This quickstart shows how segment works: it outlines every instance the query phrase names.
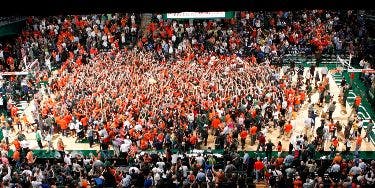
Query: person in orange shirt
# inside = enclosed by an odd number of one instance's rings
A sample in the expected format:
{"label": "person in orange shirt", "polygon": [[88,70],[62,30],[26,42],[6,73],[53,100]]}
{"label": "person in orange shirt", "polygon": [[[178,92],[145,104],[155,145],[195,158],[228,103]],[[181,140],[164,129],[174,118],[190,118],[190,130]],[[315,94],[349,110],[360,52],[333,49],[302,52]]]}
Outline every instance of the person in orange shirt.
{"label": "person in orange shirt", "polygon": [[302,188],[303,187],[303,183],[300,177],[301,176],[297,176],[293,183],[293,188]]}
{"label": "person in orange shirt", "polygon": [[16,166],[19,167],[21,163],[20,162],[20,152],[21,151],[18,150],[14,151],[14,152],[12,156],[12,159],[16,162]]}
{"label": "person in orange shirt", "polygon": [[27,133],[29,130],[29,125],[30,125],[26,115],[25,112],[22,116],[21,122],[23,125],[27,125],[26,126],[27,131],[26,129]]}
{"label": "person in orange shirt", "polygon": [[250,129],[251,139],[251,144],[250,142],[251,146],[255,144],[257,131],[257,126],[253,125]]}
{"label": "person in orange shirt", "polygon": [[277,147],[276,146],[278,153],[278,155],[281,154],[282,150],[282,145],[281,141],[279,141]]}
{"label": "person in orange shirt", "polygon": [[18,130],[23,131],[23,127],[21,123],[20,118],[17,116],[16,116],[12,119],[14,120],[14,124],[17,125]]}
{"label": "person in orange shirt", "polygon": [[86,179],[81,179],[81,187],[84,188],[88,188],[90,184]]}
{"label": "person in orange shirt", "polygon": [[330,132],[332,137],[335,137],[336,125],[333,121],[332,118],[331,120],[328,124],[329,128],[329,132]]}
{"label": "person in orange shirt", "polygon": [[356,141],[356,146],[355,151],[358,151],[360,149],[362,142],[362,137],[358,134]]}
{"label": "person in orange shirt", "polygon": [[301,91],[300,94],[301,105],[303,105],[304,102],[306,98],[306,93],[303,91]]}
{"label": "person in orange shirt", "polygon": [[362,100],[360,96],[357,95],[355,98],[352,108],[353,108],[349,116],[350,118],[354,113],[358,113],[359,106],[361,105],[361,100]]}
{"label": "person in orange shirt", "polygon": [[338,144],[339,146],[339,142],[337,138],[338,137],[334,137],[331,142],[331,146],[329,148],[331,152],[330,153],[330,157],[333,158],[334,156],[334,154],[337,150]]}
{"label": "person in orange shirt", "polygon": [[85,117],[82,117],[80,121],[82,124],[86,132],[87,130],[88,120],[87,116],[83,116]]}
{"label": "person in orange shirt", "polygon": [[140,149],[143,150],[147,150],[148,148],[148,141],[145,139],[141,139],[140,142]]}
{"label": "person in orange shirt", "polygon": [[336,153],[336,155],[333,160],[332,164],[336,164],[334,163],[340,164],[342,160],[342,158],[340,154],[341,153]]}
{"label": "person in orange shirt", "polygon": [[190,144],[191,148],[191,149],[195,149],[196,145],[198,141],[198,139],[196,135],[194,134],[192,134],[189,139]]}
{"label": "person in orange shirt", "polygon": [[15,148],[16,151],[20,151],[21,149],[21,145],[18,139],[19,138],[15,138],[13,142],[13,144]]}
{"label": "person in orange shirt", "polygon": [[212,122],[211,123],[211,128],[212,128],[211,132],[214,133],[214,131],[218,129],[219,128],[219,124],[221,123],[220,119],[216,116],[214,116],[214,118]]}
{"label": "person in orange shirt", "polygon": [[290,122],[289,120],[287,124],[285,124],[284,128],[286,135],[287,138],[290,138],[293,127],[291,124],[291,120]]}
{"label": "person in orange shirt", "polygon": [[334,148],[336,150],[339,144],[339,142],[337,138],[335,136],[334,139],[332,141],[332,145]]}
{"label": "person in orange shirt", "polygon": [[144,133],[143,138],[144,139],[148,142],[151,141],[151,135],[148,131]]}
{"label": "person in orange shirt", "polygon": [[243,129],[240,134],[241,140],[241,147],[243,151],[245,147],[245,142],[248,134],[246,130],[247,129]]}
{"label": "person in orange shirt", "polygon": [[11,110],[11,117],[15,118],[13,117],[17,116],[18,110],[18,108],[14,105],[12,105],[10,112]]}
{"label": "person in orange shirt", "polygon": [[301,105],[301,103],[300,96],[296,96],[294,99],[294,103],[295,111],[298,111],[300,109]]}
{"label": "person in orange shirt", "polygon": [[263,163],[260,159],[260,157],[257,157],[257,160],[254,164],[254,168],[256,175],[256,179],[257,183],[259,181],[259,177],[262,175],[264,167],[265,167]]}
{"label": "person in orange shirt", "polygon": [[62,136],[67,136],[67,132],[68,124],[64,118],[60,118],[62,119],[59,119],[60,128],[62,132]]}

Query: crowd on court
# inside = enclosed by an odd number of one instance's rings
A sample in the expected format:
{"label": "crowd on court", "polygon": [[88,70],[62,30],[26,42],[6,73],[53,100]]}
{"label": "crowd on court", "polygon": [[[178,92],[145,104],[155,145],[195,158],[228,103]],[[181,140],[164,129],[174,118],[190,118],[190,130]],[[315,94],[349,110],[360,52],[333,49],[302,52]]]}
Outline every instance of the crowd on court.
{"label": "crowd on court", "polygon": [[[137,20],[140,15],[120,14],[77,16],[58,16],[46,18],[29,17],[26,28],[17,39],[17,55],[7,57],[5,61],[12,69],[12,57],[18,62],[25,58],[27,62],[39,61],[36,81],[50,81],[46,96],[34,95],[34,120],[19,118],[9,106],[11,121],[4,121],[4,127],[0,132],[5,139],[3,151],[8,151],[11,143],[17,149],[9,159],[5,155],[2,159],[2,181],[4,185],[17,184],[47,187],[54,184],[86,187],[90,184],[101,184],[105,187],[150,187],[207,186],[231,187],[263,180],[274,187],[285,186],[305,187],[324,186],[331,184],[371,185],[374,181],[374,162],[360,160],[358,154],[362,141],[372,129],[372,122],[362,132],[362,121],[356,117],[355,110],[348,124],[344,125],[332,117],[336,103],[331,97],[327,71],[315,71],[314,65],[306,72],[299,66],[297,72],[281,70],[280,59],[285,53],[318,54],[324,53],[341,54],[348,51],[356,55],[357,39],[364,36],[357,35],[356,16],[352,11],[321,11],[311,10],[290,12],[240,12],[237,19],[207,20],[195,20],[191,22],[179,22],[175,20],[164,20],[161,15],[155,15],[145,29],[141,31]],[[35,131],[38,145],[42,150],[46,139],[49,149],[56,148],[61,154],[61,166],[53,163],[37,164],[21,131],[15,141],[8,140],[9,131],[15,131],[16,124]],[[77,158],[64,153],[64,145],[61,140],[54,146],[51,141],[54,134],[60,134],[64,137],[74,137],[80,142],[87,139],[90,145],[99,144],[101,152],[96,158]],[[208,137],[214,137],[214,148],[226,150],[222,158],[206,153],[188,157],[186,153],[190,150],[211,147]],[[256,144],[258,150],[266,153],[266,158],[251,158],[247,155],[240,157],[237,151]],[[109,148],[114,151],[114,158],[125,160],[129,168],[125,171],[115,168],[116,164],[108,164]],[[309,114],[304,121],[304,125],[295,125],[291,123],[303,106],[308,106]],[[326,148],[330,149],[329,164],[312,160],[316,151],[322,151]],[[291,141],[288,146],[271,142],[268,133],[275,130],[280,138]],[[294,126],[304,126],[304,132],[292,138]],[[351,148],[355,148],[355,159],[345,159]],[[310,95],[315,92],[319,92],[319,101],[311,101]],[[336,154],[341,143],[345,145],[346,153]],[[156,151],[164,150],[163,154],[144,152],[149,150]],[[327,113],[318,113],[321,107],[327,108]],[[322,116],[322,122],[315,122],[316,116]],[[338,135],[344,131],[344,140]],[[273,155],[271,151],[279,151],[278,155]],[[285,157],[281,151],[289,151]],[[350,145],[354,139],[355,147]]]}

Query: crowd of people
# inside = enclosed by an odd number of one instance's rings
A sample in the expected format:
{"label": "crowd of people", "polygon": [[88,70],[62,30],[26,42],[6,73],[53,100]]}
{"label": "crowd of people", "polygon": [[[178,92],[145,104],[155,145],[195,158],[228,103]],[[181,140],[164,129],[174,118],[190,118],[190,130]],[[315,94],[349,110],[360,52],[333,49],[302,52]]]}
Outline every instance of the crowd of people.
{"label": "crowd of people", "polygon": [[[327,69],[320,71],[313,65],[306,72],[302,66],[296,72],[283,70],[280,64],[283,55],[291,53],[318,55],[323,53],[342,54],[347,52],[356,55],[357,40],[367,33],[356,26],[356,14],[351,11],[307,10],[303,11],[255,12],[239,12],[237,17],[232,19],[181,21],[166,19],[156,13],[145,28],[140,28],[140,15],[130,14],[117,14],[74,16],[57,16],[45,18],[31,17],[26,20],[26,27],[13,46],[8,43],[0,51],[2,63],[6,69],[13,71],[27,63],[38,61],[35,82],[48,81],[49,85],[43,95],[34,95],[33,119],[19,118],[13,105],[7,108],[10,121],[4,121],[0,134],[4,139],[1,180],[4,186],[45,187],[60,185],[87,187],[91,184],[104,187],[216,187],[249,186],[255,182],[263,181],[273,187],[326,187],[331,185],[350,186],[365,186],[374,184],[374,161],[362,161],[358,154],[363,138],[368,138],[373,126],[371,121],[362,135],[362,120],[358,119],[355,111],[346,125],[333,117],[337,105],[331,94]],[[66,155],[62,138],[54,145],[51,137],[59,133],[64,138],[76,138],[77,143],[87,139],[90,146],[100,144],[100,151],[97,156],[86,157]],[[47,141],[49,150],[58,150],[60,158],[39,165],[22,131],[22,127],[34,131],[40,149],[46,148],[42,141]],[[248,153],[241,157],[238,151],[255,145],[266,157],[251,158]],[[309,111],[303,125],[292,124],[300,110],[307,107]],[[314,161],[316,151],[323,151],[328,149],[332,152],[326,159]],[[273,143],[269,134],[275,131],[281,140],[287,140],[287,146],[281,142]],[[126,169],[108,161],[112,158],[125,161]],[[205,149],[204,153],[195,156],[186,154],[193,149]],[[20,131],[16,140],[9,141],[9,131]],[[210,152],[211,148],[224,150],[223,155],[219,157]],[[7,159],[7,152],[11,144],[16,148],[12,156]],[[355,159],[346,159],[351,148],[355,150]],[[304,126],[303,133],[295,133],[296,126]],[[319,92],[319,100],[314,102],[311,96]],[[345,150],[340,150],[338,145],[345,145]],[[320,116],[321,122],[314,121]],[[350,146],[353,140],[356,147]],[[211,144],[208,138],[214,138]],[[114,154],[110,155],[110,148]]]}

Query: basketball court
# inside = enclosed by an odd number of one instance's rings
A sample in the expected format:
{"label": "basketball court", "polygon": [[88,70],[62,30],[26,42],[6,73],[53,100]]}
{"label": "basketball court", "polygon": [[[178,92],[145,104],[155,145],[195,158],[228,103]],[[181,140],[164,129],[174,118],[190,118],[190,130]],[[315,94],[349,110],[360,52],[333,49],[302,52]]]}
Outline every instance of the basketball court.
{"label": "basketball court", "polygon": [[[270,139],[276,145],[280,139],[281,143],[282,141],[283,151],[288,151],[288,147],[291,140],[292,140],[298,135],[303,134],[304,125],[304,121],[307,116],[309,103],[305,101],[300,110],[292,121],[293,128],[293,132],[290,139],[288,139],[284,136],[278,138],[280,130],[272,128],[269,129],[266,134],[266,140]],[[56,149],[57,141],[61,137],[65,145],[65,150],[99,150],[99,145],[95,144],[91,149],[88,143],[76,143],[76,137],[63,137],[59,134],[55,134],[52,138],[53,145]],[[351,108],[346,108],[337,102],[335,111],[333,114],[333,118],[334,122],[339,121],[345,126],[347,123]],[[334,75],[329,73],[328,76],[330,84],[330,92],[334,97],[334,101],[339,101],[338,99],[340,92],[339,84],[335,78]],[[35,137],[35,132],[31,132],[27,133],[24,131],[26,138],[30,143],[30,149],[39,149]],[[360,151],[374,151],[375,149],[374,144],[364,140],[360,149]],[[33,106],[33,101],[31,101],[24,111],[27,115],[30,122],[33,122],[32,112]],[[319,113],[319,117],[316,118],[317,125],[320,125],[320,116],[321,112],[327,111],[328,104],[321,108],[315,105],[315,110]],[[343,130],[338,134],[339,142],[338,151],[344,151],[345,147],[343,141]],[[246,144],[245,151],[256,151],[257,143],[250,147],[250,136],[248,136],[246,140]],[[208,141],[208,146],[201,149],[207,149],[208,147],[215,148],[214,137],[210,135]],[[311,99],[311,104],[317,104],[319,95],[318,92],[313,92]],[[310,141],[315,135],[316,131],[307,133]],[[15,132],[10,134],[10,142],[16,137]],[[46,98],[49,92],[43,92],[41,89],[40,94]],[[329,151],[330,142],[325,144],[325,151]],[[354,151],[355,147],[355,138],[352,141],[352,146],[351,150]],[[365,131],[362,131],[362,137],[365,137]],[[45,141],[42,143],[47,146],[47,142]],[[43,148],[48,151],[48,146]],[[309,69],[305,69],[305,75]],[[316,70],[320,72],[320,67]],[[13,144],[10,149],[14,149]],[[296,80],[296,76],[294,76],[294,80]],[[316,129],[319,126],[315,126]],[[238,150],[241,150],[240,146]]]}

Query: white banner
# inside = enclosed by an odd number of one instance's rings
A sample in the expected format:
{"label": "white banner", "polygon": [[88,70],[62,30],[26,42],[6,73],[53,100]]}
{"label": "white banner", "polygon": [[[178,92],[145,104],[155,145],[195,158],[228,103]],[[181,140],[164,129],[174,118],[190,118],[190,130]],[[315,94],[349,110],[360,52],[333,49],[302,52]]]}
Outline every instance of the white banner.
{"label": "white banner", "polygon": [[348,69],[348,72],[356,72],[371,73],[375,73],[375,70],[371,69]]}
{"label": "white banner", "polygon": [[375,73],[375,70],[373,69],[363,69],[362,72],[365,73]]}
{"label": "white banner", "polygon": [[3,76],[13,76],[24,75],[28,75],[28,72],[0,72],[0,75]]}
{"label": "white banner", "polygon": [[167,13],[167,18],[170,19],[187,18],[224,18],[225,16],[225,12],[182,12],[178,13]]}
{"label": "white banner", "polygon": [[348,69],[348,72],[354,72],[354,73],[358,72],[362,72],[363,69]]}

